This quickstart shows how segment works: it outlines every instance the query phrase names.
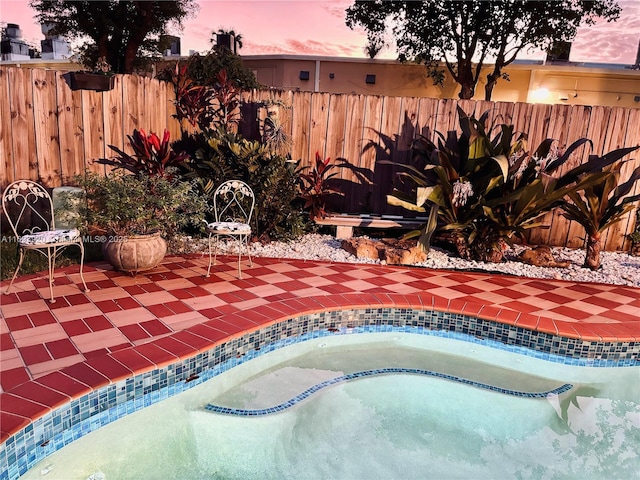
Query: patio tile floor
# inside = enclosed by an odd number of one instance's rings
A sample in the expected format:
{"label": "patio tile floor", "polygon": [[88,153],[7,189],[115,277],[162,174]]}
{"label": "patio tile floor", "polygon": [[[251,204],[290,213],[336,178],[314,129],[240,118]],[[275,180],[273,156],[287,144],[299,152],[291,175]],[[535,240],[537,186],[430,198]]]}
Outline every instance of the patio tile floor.
{"label": "patio tile floor", "polygon": [[[254,258],[253,267],[243,264],[242,279],[237,279],[237,257],[220,257],[209,278],[203,278],[208,259],[200,255],[168,256],[157,269],[132,276],[116,272],[103,262],[85,266],[85,278],[91,292],[82,291],[77,267],[56,269],[54,292],[57,302],[49,304],[46,274],[24,276],[17,280],[10,294],[0,296],[0,417],[15,427],[70,398],[110,382],[193,355],[202,347],[285,317],[343,307],[379,307],[424,308],[455,312],[569,337],[589,340],[640,341],[640,289],[633,287],[523,278],[486,273],[430,270],[420,268],[261,258]],[[3,441],[9,433],[4,424],[1,429]]]}

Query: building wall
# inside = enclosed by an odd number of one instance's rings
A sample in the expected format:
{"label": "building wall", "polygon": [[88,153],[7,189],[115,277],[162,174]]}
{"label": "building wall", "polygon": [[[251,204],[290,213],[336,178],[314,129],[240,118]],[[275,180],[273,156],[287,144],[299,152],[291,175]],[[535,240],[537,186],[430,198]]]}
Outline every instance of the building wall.
{"label": "building wall", "polygon": [[[243,63],[256,73],[258,81],[267,86],[285,90],[314,91],[333,93],[444,98],[458,98],[459,87],[447,73],[443,86],[435,86],[427,76],[424,65],[406,64],[388,60],[348,59],[324,57],[307,57],[291,55],[272,56],[243,56]],[[615,65],[598,66],[578,65],[570,63],[545,65],[540,62],[512,64],[504,70],[510,81],[500,80],[493,91],[492,100],[497,101],[579,105],[596,105],[640,108],[640,70],[634,70]],[[484,100],[486,77],[490,67],[482,70],[474,99]],[[302,80],[299,73],[309,71],[309,80]],[[366,83],[367,75],[375,75],[375,83]]]}
{"label": "building wall", "polygon": [[[289,55],[261,56],[242,56],[244,66],[254,71],[259,82],[265,86],[286,90],[407,97],[458,98],[459,87],[447,73],[443,86],[435,86],[427,76],[424,65],[404,64],[390,60],[352,59],[333,57],[316,57]],[[512,64],[503,70],[509,75],[510,81],[499,80],[493,92],[492,101],[577,105],[593,105],[640,108],[640,70],[635,70],[619,65],[588,65],[568,63],[543,64],[538,62]],[[0,64],[38,68],[78,70],[82,66],[63,60],[32,59],[23,61],[5,61]],[[488,67],[482,70],[474,99],[483,100]],[[366,83],[367,75],[375,75],[375,83]],[[309,80],[301,80],[301,72],[309,72]]]}

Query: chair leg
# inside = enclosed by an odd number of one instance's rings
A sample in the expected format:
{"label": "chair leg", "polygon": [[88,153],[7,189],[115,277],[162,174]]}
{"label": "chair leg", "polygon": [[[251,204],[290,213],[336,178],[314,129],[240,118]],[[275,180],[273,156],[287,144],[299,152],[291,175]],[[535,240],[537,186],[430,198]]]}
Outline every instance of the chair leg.
{"label": "chair leg", "polygon": [[85,252],[84,247],[82,243],[79,243],[78,245],[80,249],[81,253],[80,269],[79,274],[80,272],[80,277],[84,287],[84,292],[88,292],[90,291],[86,284],[86,283],[83,276],[83,270],[84,256]]}
{"label": "chair leg", "polygon": [[47,248],[48,268],[49,283],[50,297],[50,303],[55,303],[55,299],[53,293],[53,276],[55,263],[56,249],[57,248],[53,247],[53,254],[50,247]]}
{"label": "chair leg", "polygon": [[249,248],[249,236],[243,235],[238,236],[238,246],[239,250],[238,255],[238,264],[239,278],[242,279],[241,268],[241,260],[242,250],[245,249],[248,259],[250,267],[253,266],[252,259]]}
{"label": "chair leg", "polygon": [[210,277],[210,272],[212,264],[215,264],[217,259],[218,239],[218,235],[215,235],[215,253],[212,260],[212,238],[214,235],[210,233],[209,236],[209,262],[207,271],[206,275],[206,279]]}
{"label": "chair leg", "polygon": [[249,237],[247,236],[245,236],[244,240],[245,242],[245,246],[249,262],[249,266],[253,267],[252,258],[250,253],[249,242]]}
{"label": "chair leg", "polygon": [[19,250],[19,261],[15,271],[9,285],[4,293],[9,295],[10,290],[17,275],[20,269],[24,259],[25,252],[21,247]]}
{"label": "chair leg", "polygon": [[241,267],[241,263],[242,247],[243,247],[242,243],[242,236],[238,236],[238,267],[239,279],[242,279]]}
{"label": "chair leg", "polygon": [[219,245],[219,239],[220,237],[217,233],[215,236],[215,244],[214,253],[213,264],[216,265],[217,263],[217,256]]}

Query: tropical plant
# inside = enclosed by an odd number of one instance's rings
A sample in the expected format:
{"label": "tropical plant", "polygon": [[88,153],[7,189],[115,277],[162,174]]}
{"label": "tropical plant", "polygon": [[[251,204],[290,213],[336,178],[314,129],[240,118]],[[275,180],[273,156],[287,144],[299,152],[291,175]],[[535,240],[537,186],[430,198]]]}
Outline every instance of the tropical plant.
{"label": "tropical plant", "polygon": [[460,99],[472,99],[486,59],[491,58],[492,68],[488,75],[485,90],[485,99],[490,101],[493,88],[499,79],[509,79],[502,69],[514,61],[521,52],[533,48],[548,49],[554,42],[571,40],[576,34],[577,28],[582,25],[591,25],[600,20],[614,21],[619,17],[620,7],[612,0],[587,1],[582,0],[530,1],[515,0],[501,1],[460,0],[456,1],[413,1],[357,0],[346,10],[346,24],[351,28],[362,27],[366,30],[371,52],[377,52],[387,41],[387,28],[391,28],[400,61],[410,60],[425,64],[429,75],[437,84],[444,80],[443,63],[451,76],[461,87]]}
{"label": "tropical plant", "polygon": [[215,83],[210,85],[197,85],[188,72],[188,64],[182,64],[178,62],[172,70],[166,69],[158,77],[172,82],[176,93],[176,118],[181,121],[186,119],[192,126],[196,126],[202,131],[220,128],[227,130],[235,129],[240,119],[240,97],[241,89],[237,87],[225,69],[218,71]]}
{"label": "tropical plant", "polygon": [[268,155],[268,148],[259,142],[246,139],[237,133],[225,131],[222,127],[202,134],[207,143],[199,148],[190,162],[186,164],[186,168],[192,172],[186,175],[190,178],[195,177],[201,179],[202,190],[206,194],[210,194],[223,179],[237,178],[247,181],[254,172],[260,168],[260,159]]}
{"label": "tropical plant", "polygon": [[184,152],[176,153],[171,146],[169,141],[170,137],[169,131],[165,129],[162,140],[153,132],[148,135],[143,129],[134,129],[133,134],[128,137],[130,144],[134,151],[133,156],[114,146],[109,144],[109,147],[118,154],[114,157],[98,159],[97,163],[107,165],[126,170],[135,174],[143,173],[149,176],[172,176],[175,172],[175,168],[179,168],[189,156]]}
{"label": "tropical plant", "polygon": [[280,101],[267,100],[259,103],[257,108],[266,110],[263,120],[260,123],[260,130],[262,141],[270,150],[273,154],[287,154],[291,144],[291,139],[280,120],[280,109],[287,109],[291,107]]}
{"label": "tropical plant", "polygon": [[[400,179],[414,188],[408,193],[397,187],[386,197],[389,204],[420,212],[427,212],[427,202],[437,206],[441,228],[462,258],[470,258],[473,254],[470,248],[476,240],[489,244],[493,248],[500,239],[478,236],[479,220],[484,217],[483,202],[489,191],[495,188],[502,177],[506,176],[509,168],[509,159],[522,157],[524,138],[520,138],[515,144],[511,144],[512,129],[504,128],[492,139],[488,137],[484,126],[487,115],[483,115],[479,120],[468,116],[458,108],[459,119],[462,131],[461,137],[454,130],[446,135],[436,131],[437,144],[423,136],[418,137],[412,145],[412,165],[397,165],[404,169],[397,174]],[[431,214],[431,222],[420,231],[410,232],[409,237],[421,236],[419,242],[426,251],[429,247],[428,241],[437,225]]]}
{"label": "tropical plant", "polygon": [[213,108],[213,120],[216,126],[224,129],[228,131],[231,128],[236,126],[240,120],[240,113],[239,109],[240,103],[239,97],[241,92],[240,88],[236,86],[231,78],[227,73],[226,69],[222,69],[217,74],[213,97],[215,101]]}
{"label": "tropical plant", "polygon": [[240,179],[248,183],[256,195],[255,216],[256,226],[255,230],[260,240],[283,239],[297,236],[303,230],[301,214],[302,210],[297,201],[297,180],[296,163],[285,156],[273,154],[267,145],[256,140],[249,140],[234,132],[227,132],[224,128],[220,127],[203,133],[198,137],[204,141],[189,162],[185,163],[185,178],[192,178],[198,183],[202,192],[206,195],[210,195],[222,181],[229,179]]}
{"label": "tropical plant", "polygon": [[180,122],[182,127],[182,121],[186,120],[194,127],[200,125],[208,125],[211,123],[212,107],[211,103],[214,93],[211,88],[203,85],[196,85],[192,78],[187,74],[188,64],[177,62],[175,66],[170,72],[168,69],[164,72],[164,76],[169,75],[169,80],[173,83],[176,95],[176,99],[174,103],[176,107],[176,114],[174,115]]}
{"label": "tropical plant", "polygon": [[285,239],[298,236],[305,228],[298,192],[296,165],[288,155],[284,155],[278,150],[286,145],[282,129],[275,119],[264,125],[262,141],[246,139],[236,131],[241,118],[240,105],[240,82],[224,68],[217,70],[214,81],[208,71],[207,82],[200,85],[191,75],[194,58],[187,64],[175,67],[169,78],[175,85],[180,114],[193,125],[197,125],[200,131],[190,135],[183,134],[182,138],[174,143],[174,147],[190,151],[190,159],[180,164],[183,177],[194,181],[205,196],[210,196],[223,181],[230,179],[240,179],[249,184],[256,196],[255,214],[253,218],[256,223],[254,230],[260,240]]}
{"label": "tropical plant", "polygon": [[413,187],[409,194],[397,188],[388,197],[388,203],[424,213],[429,205],[433,215],[433,205],[437,206],[439,222],[432,221],[420,231],[410,232],[410,236],[420,236],[419,243],[427,250],[429,246],[428,241],[436,227],[453,244],[460,257],[489,261],[501,261],[504,243],[515,237],[523,239],[527,230],[541,226],[540,217],[565,202],[565,197],[571,193],[597,184],[606,175],[600,172],[630,151],[625,148],[600,157],[591,156],[588,161],[557,177],[553,176],[576,150],[590,141],[586,139],[577,140],[563,152],[558,152],[550,138],[541,143],[533,156],[529,155],[525,135],[515,136],[512,125],[501,125],[494,129],[497,133],[492,138],[485,127],[487,114],[477,119],[468,116],[458,108],[461,133],[449,132],[447,137],[436,131],[437,144],[424,137],[419,137],[413,144],[413,165],[400,165],[404,170],[398,175]]}
{"label": "tropical plant", "polygon": [[[636,168],[627,181],[623,185],[619,184],[622,162],[605,168],[606,174],[596,183],[588,186],[580,191],[572,191],[567,194],[572,202],[561,205],[565,217],[578,223],[585,229],[586,236],[585,243],[586,252],[584,266],[593,270],[600,268],[601,236],[602,232],[621,220],[629,212],[634,208],[633,203],[640,199],[640,194],[627,196],[634,186],[636,181],[640,178],[640,167]],[[621,158],[639,147],[633,147],[614,151],[609,154]]]}
{"label": "tropical plant", "polygon": [[309,210],[310,219],[312,220],[325,217],[327,213],[327,199],[330,194],[343,194],[340,190],[331,184],[331,179],[339,175],[336,171],[329,173],[338,165],[331,163],[330,156],[323,160],[319,153],[320,152],[316,152],[314,165],[301,168],[299,174],[299,184],[302,198],[305,202],[303,209]]}
{"label": "tropical plant", "polygon": [[309,226],[303,214],[302,203],[297,189],[298,175],[297,168],[298,162],[294,162],[286,155],[270,155],[259,158],[259,167],[250,175],[249,180],[257,193],[256,210],[258,239],[262,242],[267,242],[273,240],[285,240],[299,237],[308,230]]}

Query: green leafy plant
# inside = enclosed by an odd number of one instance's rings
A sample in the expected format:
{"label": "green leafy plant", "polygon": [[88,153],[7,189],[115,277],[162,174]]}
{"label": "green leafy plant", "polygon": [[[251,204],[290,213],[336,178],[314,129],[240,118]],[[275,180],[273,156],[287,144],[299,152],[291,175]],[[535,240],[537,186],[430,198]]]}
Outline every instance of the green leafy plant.
{"label": "green leafy plant", "polygon": [[285,147],[285,138],[275,119],[265,127],[262,141],[247,139],[237,133],[237,125],[241,118],[240,109],[240,89],[238,80],[224,68],[217,70],[214,77],[208,76],[202,88],[195,85],[198,80],[189,80],[195,60],[191,59],[186,69],[176,67],[172,80],[177,89],[178,100],[182,99],[181,115],[199,128],[200,132],[185,136],[173,144],[191,152],[190,158],[180,165],[183,177],[195,181],[203,195],[210,196],[224,180],[239,179],[249,184],[256,196],[254,220],[256,224],[254,230],[261,241],[292,238],[302,233],[306,228],[298,196],[296,164],[286,155],[280,153],[279,149]]}
{"label": "green leafy plant", "polygon": [[544,140],[532,157],[528,152],[527,138],[523,135],[516,135],[511,125],[501,125],[489,131],[486,127],[486,114],[477,119],[468,116],[458,108],[461,133],[449,132],[447,137],[436,131],[437,144],[421,136],[413,145],[413,164],[401,166],[405,169],[398,175],[413,187],[409,194],[396,188],[388,198],[388,203],[424,213],[429,206],[432,214],[436,205],[439,222],[431,221],[420,231],[410,232],[411,236],[420,236],[420,244],[427,250],[429,240],[436,229],[453,244],[459,256],[471,259],[496,262],[501,260],[504,243],[509,243],[515,236],[523,239],[526,231],[532,228],[543,226],[539,219],[547,212],[566,203],[565,197],[571,193],[591,187],[601,181],[604,175],[601,171],[630,151],[623,149],[600,157],[591,156],[587,162],[556,177],[558,170],[579,147],[591,142],[586,139],[577,140],[563,152],[558,152],[552,139]]}
{"label": "green leafy plant", "polygon": [[134,129],[133,134],[128,136],[130,144],[134,151],[133,156],[112,145],[108,146],[119,155],[112,158],[105,158],[95,161],[98,163],[112,166],[118,169],[123,169],[135,174],[145,174],[149,176],[158,176],[163,177],[173,175],[174,169],[180,166],[189,156],[185,153],[176,153],[171,146],[169,141],[170,137],[169,131],[165,129],[162,140],[154,133],[147,135],[143,129]]}
{"label": "green leafy plant", "polygon": [[244,66],[241,58],[228,49],[219,49],[213,48],[204,55],[196,54],[190,56],[188,62],[187,74],[197,85],[214,86],[218,81],[218,75],[220,71],[225,70],[235,86],[244,90],[249,90],[261,87],[251,70]]}
{"label": "green leafy plant", "polygon": [[[526,143],[522,136],[512,143],[513,129],[505,126],[491,139],[485,131],[486,114],[479,119],[467,116],[462,110],[458,109],[459,118],[462,134],[450,131],[446,136],[436,131],[436,143],[420,135],[412,145],[412,165],[398,165],[404,169],[398,175],[401,181],[411,187],[409,193],[396,187],[386,199],[390,204],[419,212],[426,212],[429,208],[431,221],[421,229],[408,234],[409,238],[419,236],[419,242],[425,251],[429,249],[429,241],[437,226],[453,245],[460,257],[472,259],[475,250],[499,251],[499,236],[482,234],[481,220],[484,216],[483,203],[488,194],[509,172],[509,158],[514,158],[514,164],[521,159]],[[437,210],[439,223],[432,217]]]}
{"label": "green leafy plant", "polygon": [[[640,167],[636,168],[627,181],[623,184],[619,185],[621,162],[606,168],[606,175],[599,177],[599,182],[587,186],[580,191],[572,191],[567,194],[572,201],[562,205],[565,217],[578,223],[585,229],[586,237],[586,252],[584,266],[593,270],[600,268],[601,236],[602,232],[621,220],[623,216],[634,208],[633,203],[640,199],[640,194],[627,196],[640,176]],[[608,155],[621,158],[639,147],[615,150]]]}
{"label": "green leafy plant", "polygon": [[331,162],[330,156],[323,160],[318,151],[316,152],[314,165],[301,168],[299,175],[299,183],[301,196],[304,201],[304,209],[309,210],[311,220],[318,218],[324,218],[327,214],[327,199],[330,194],[341,194],[342,192],[331,184],[331,179],[337,176],[338,172],[334,171],[330,173],[333,169],[339,166]]}
{"label": "green leafy plant", "polygon": [[84,221],[84,229],[92,234],[121,236],[140,235],[161,232],[166,239],[170,241],[176,237],[182,229],[191,224],[199,224],[208,208],[205,201],[197,194],[196,189],[191,183],[160,175],[150,176],[143,172],[134,175],[118,171],[105,176],[90,172],[75,178],[75,183],[85,191],[86,202],[82,205],[80,213]]}
{"label": "green leafy plant", "polygon": [[249,184],[256,195],[255,216],[256,226],[255,230],[259,238],[264,241],[296,237],[304,228],[302,224],[301,208],[296,205],[297,193],[297,180],[296,163],[284,156],[272,154],[268,146],[258,141],[245,139],[240,134],[227,132],[222,128],[202,134],[208,139],[206,145],[199,149],[186,167],[191,171],[184,176],[196,179],[205,195],[210,195],[222,181],[234,178],[243,180]]}

